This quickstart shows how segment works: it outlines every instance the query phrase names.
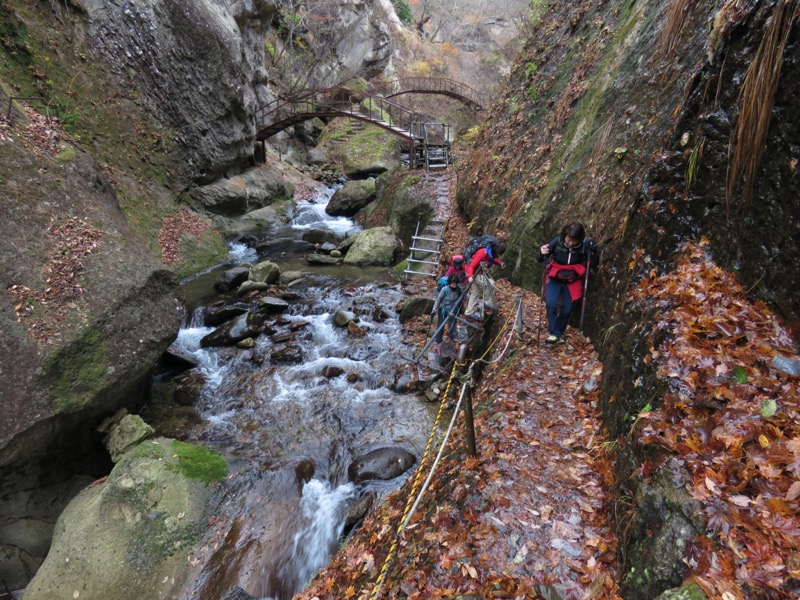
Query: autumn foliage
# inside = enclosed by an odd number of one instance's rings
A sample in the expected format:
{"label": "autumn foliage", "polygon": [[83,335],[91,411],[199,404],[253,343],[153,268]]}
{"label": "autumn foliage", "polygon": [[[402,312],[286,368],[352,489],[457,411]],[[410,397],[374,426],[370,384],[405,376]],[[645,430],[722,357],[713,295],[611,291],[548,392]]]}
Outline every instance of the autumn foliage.
{"label": "autumn foliage", "polygon": [[774,357],[795,355],[791,338],[764,304],[751,302],[733,277],[716,266],[708,256],[708,245],[703,242],[686,246],[675,271],[661,276],[653,270],[634,290],[632,300],[658,308],[658,330],[666,334],[667,340],[650,349],[646,360],[656,366],[657,376],[668,382],[669,391],[656,409],[640,414],[638,433],[640,443],[669,450],[679,457],[691,475],[687,490],[703,505],[709,535],[698,537],[686,557],[696,580],[712,598],[790,597],[791,581],[800,577],[800,520],[798,516],[800,489],[800,424],[798,417],[797,379],[772,367]]}

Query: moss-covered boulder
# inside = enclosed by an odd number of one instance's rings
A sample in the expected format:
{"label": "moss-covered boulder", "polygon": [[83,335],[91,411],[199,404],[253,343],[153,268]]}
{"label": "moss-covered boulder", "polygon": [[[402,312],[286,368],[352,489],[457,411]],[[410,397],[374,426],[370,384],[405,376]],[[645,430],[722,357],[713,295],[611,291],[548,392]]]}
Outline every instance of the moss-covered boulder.
{"label": "moss-covered boulder", "polygon": [[53,543],[47,558],[26,590],[26,600],[62,598],[114,598],[118,600],[167,597],[179,590],[190,568],[193,549],[204,531],[214,489],[209,484],[223,479],[228,471],[224,459],[206,448],[162,438],[141,444],[123,457],[103,483],[85,489],[70,503],[57,522]]}
{"label": "moss-covered boulder", "polygon": [[248,213],[287,199],[291,199],[294,193],[294,187],[283,175],[280,171],[263,167],[250,170],[242,174],[233,177],[220,179],[211,184],[194,189],[190,194],[191,200],[195,207],[217,215],[230,216],[236,216]]}
{"label": "moss-covered boulder", "polygon": [[433,218],[434,210],[430,199],[437,193],[428,187],[427,181],[417,173],[399,168],[379,177],[376,182],[377,200],[365,208],[365,227],[389,226],[393,232],[407,247],[411,247],[411,242],[418,223],[421,229]]}
{"label": "moss-covered boulder", "polygon": [[394,235],[390,227],[378,227],[380,228],[369,229],[357,234],[344,259],[343,263],[363,266],[370,265],[393,265],[401,247],[400,240]]}
{"label": "moss-covered boulder", "polygon": [[361,209],[373,201],[376,197],[376,186],[374,178],[363,180],[348,181],[340,188],[336,191],[326,207],[326,211],[329,215],[336,216],[353,216]]}

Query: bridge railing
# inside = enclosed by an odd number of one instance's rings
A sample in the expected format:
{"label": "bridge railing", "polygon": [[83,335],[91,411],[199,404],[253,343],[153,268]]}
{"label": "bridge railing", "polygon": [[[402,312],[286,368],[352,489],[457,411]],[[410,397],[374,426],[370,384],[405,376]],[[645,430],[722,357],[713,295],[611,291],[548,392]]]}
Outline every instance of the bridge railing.
{"label": "bridge railing", "polygon": [[423,135],[422,124],[433,118],[413,111],[390,99],[360,91],[355,91],[343,88],[329,88],[320,90],[308,90],[287,99],[278,99],[256,110],[254,117],[257,131],[268,131],[278,123],[291,121],[292,117],[318,114],[327,116],[339,114],[352,116],[391,128],[400,135],[420,139]]}
{"label": "bridge railing", "polygon": [[461,98],[479,107],[487,106],[483,94],[471,87],[458,81],[446,78],[434,77],[408,77],[391,81],[382,85],[378,83],[377,88],[388,96],[396,95],[407,92],[440,93]]}

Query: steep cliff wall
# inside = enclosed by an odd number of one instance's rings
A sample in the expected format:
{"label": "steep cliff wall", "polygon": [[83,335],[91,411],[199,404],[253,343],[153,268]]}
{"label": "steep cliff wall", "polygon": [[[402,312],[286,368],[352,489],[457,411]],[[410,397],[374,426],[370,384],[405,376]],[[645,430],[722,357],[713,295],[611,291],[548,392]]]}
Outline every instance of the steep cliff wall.
{"label": "steep cliff wall", "polygon": [[[685,402],[707,403],[691,420],[717,435],[726,422],[726,400],[716,401],[714,393],[704,397],[677,383],[676,374],[658,366],[664,342],[679,333],[659,323],[665,304],[644,303],[636,285],[655,293],[654,277],[681,282],[675,263],[688,242],[707,238],[706,255],[730,273],[752,297],[763,299],[793,327],[800,316],[800,296],[793,292],[800,283],[800,207],[798,73],[800,32],[797,2],[608,1],[604,2],[556,2],[532,15],[533,27],[508,85],[496,101],[471,153],[460,169],[459,203],[477,231],[508,231],[511,240],[505,276],[527,288],[541,287],[542,268],[535,261],[536,247],[558,234],[564,223],[580,219],[604,247],[599,275],[591,281],[585,329],[593,338],[604,363],[603,406],[605,422],[613,438],[618,438],[620,495],[626,495],[623,523],[626,577],[622,587],[627,598],[651,598],[685,576],[686,563],[670,566],[662,548],[682,546],[680,530],[705,535],[704,520],[692,507],[657,489],[667,481],[688,481],[683,464],[669,462],[666,455],[640,445],[638,414],[665,406],[675,409],[675,393]],[[677,362],[703,382],[703,365],[686,356]],[[767,369],[771,383],[765,389],[779,387],[786,376]],[[774,343],[765,354],[793,351],[785,342]],[[770,427],[750,402],[751,422]],[[717,376],[736,361],[722,357]],[[748,345],[747,339],[729,335],[730,344]],[[711,285],[710,273],[697,273],[692,276]],[[690,418],[678,409],[672,419]],[[757,74],[775,74],[773,83]],[[742,332],[756,325],[740,323]]]}

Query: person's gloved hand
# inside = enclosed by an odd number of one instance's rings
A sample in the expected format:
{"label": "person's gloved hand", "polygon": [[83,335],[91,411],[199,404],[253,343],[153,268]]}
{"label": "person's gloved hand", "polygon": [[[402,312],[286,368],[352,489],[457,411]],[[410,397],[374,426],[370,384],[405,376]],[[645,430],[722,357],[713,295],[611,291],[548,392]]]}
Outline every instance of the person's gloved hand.
{"label": "person's gloved hand", "polygon": [[499,260],[499,267],[502,269],[506,267],[506,266],[505,262],[501,260],[500,262]]}

